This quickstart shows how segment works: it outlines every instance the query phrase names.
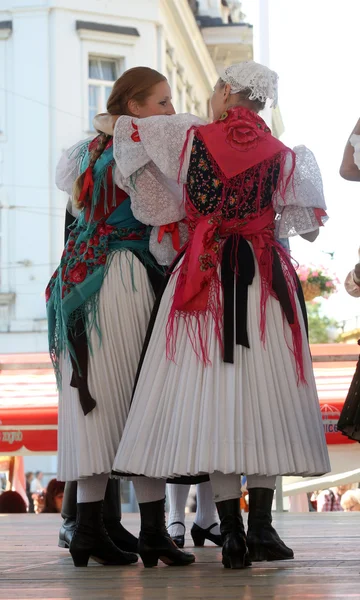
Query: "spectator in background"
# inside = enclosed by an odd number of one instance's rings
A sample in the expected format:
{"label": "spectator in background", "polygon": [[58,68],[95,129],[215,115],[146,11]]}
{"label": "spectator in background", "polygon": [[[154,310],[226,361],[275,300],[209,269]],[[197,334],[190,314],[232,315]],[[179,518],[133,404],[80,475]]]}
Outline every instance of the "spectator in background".
{"label": "spectator in background", "polygon": [[34,501],[32,497],[31,488],[31,484],[35,477],[35,476],[33,472],[27,472],[25,476],[26,484],[26,494],[28,499],[29,505],[28,512],[33,513],[34,513]]}
{"label": "spectator in background", "polygon": [[54,477],[49,483],[47,487],[44,499],[44,507],[41,512],[44,513],[61,513],[64,491],[65,483],[57,481]]}
{"label": "spectator in background", "polygon": [[44,491],[44,487],[42,484],[43,477],[43,473],[41,471],[37,471],[35,474],[35,478],[31,481],[30,488],[30,492],[33,493],[39,493]]}
{"label": "spectator in background", "polygon": [[342,495],[341,500],[341,505],[342,509],[346,512],[351,511],[360,511],[360,489],[358,488],[356,489],[352,489],[347,491]]}
{"label": "spectator in background", "polygon": [[20,513],[27,513],[27,508],[26,504],[24,500],[18,492],[14,491],[5,491],[0,496],[0,514],[11,513],[11,514]]}
{"label": "spectator in background", "polygon": [[352,484],[347,484],[340,486],[331,488],[321,491],[317,498],[317,512],[323,512],[342,511],[344,510],[341,505],[341,499],[344,493],[351,489]]}

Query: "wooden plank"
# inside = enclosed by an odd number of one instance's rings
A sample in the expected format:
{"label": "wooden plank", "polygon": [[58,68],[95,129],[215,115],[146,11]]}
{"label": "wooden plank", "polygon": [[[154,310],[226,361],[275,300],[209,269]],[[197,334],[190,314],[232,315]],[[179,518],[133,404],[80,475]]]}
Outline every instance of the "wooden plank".
{"label": "wooden plank", "polygon": [[[99,600],[111,598],[137,600],[197,600],[203,598],[209,600],[242,599],[246,600],[275,598],[279,600],[293,599],[300,600],[312,599],[321,600],[360,598],[360,564],[359,555],[360,531],[360,513],[312,513],[295,515],[286,513],[275,516],[274,521],[279,533],[294,550],[296,559],[292,561],[254,564],[252,568],[241,571],[225,570],[221,564],[221,550],[210,543],[204,548],[193,549],[189,533],[193,516],[187,519],[186,547],[190,550],[194,550],[197,560],[195,564],[185,568],[173,568],[162,565],[153,569],[144,569],[141,563],[127,567],[103,567],[92,561],[87,569],[74,569],[68,551],[57,548],[57,531],[61,521],[58,515],[0,515],[0,600],[39,600],[44,599]],[[138,515],[124,515],[124,525],[134,533],[138,530]]]}

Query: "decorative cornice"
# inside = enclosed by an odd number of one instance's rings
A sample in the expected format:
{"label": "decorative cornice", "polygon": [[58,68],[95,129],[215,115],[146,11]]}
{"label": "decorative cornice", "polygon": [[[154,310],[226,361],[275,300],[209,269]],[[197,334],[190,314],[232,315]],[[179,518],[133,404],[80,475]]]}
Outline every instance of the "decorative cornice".
{"label": "decorative cornice", "polygon": [[136,28],[132,27],[120,26],[114,25],[95,22],[81,21],[76,21],[76,30],[79,31],[84,30],[88,31],[106,33],[115,34],[123,36],[140,37],[140,33]]}

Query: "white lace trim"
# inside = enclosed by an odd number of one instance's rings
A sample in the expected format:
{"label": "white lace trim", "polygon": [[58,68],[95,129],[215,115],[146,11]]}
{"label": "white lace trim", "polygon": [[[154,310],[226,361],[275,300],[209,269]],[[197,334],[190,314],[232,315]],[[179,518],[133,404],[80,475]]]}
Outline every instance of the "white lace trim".
{"label": "white lace trim", "polygon": [[56,168],[55,181],[57,187],[61,190],[72,196],[73,185],[79,174],[79,157],[85,142],[90,141],[94,138],[89,138],[88,140],[84,140],[75,144],[63,153]]}
{"label": "white lace trim", "polygon": [[[319,228],[319,224],[315,215],[314,209],[318,208],[326,210],[321,173],[313,154],[309,149],[304,146],[298,146],[293,149],[296,155],[296,164],[292,179],[289,183],[285,195],[283,199],[278,191],[273,198],[273,205],[277,214],[276,221],[276,233],[277,237],[284,238],[311,232]],[[285,167],[284,177],[286,177],[290,172],[292,162],[290,156]],[[327,217],[323,217],[321,221],[326,222]]]}

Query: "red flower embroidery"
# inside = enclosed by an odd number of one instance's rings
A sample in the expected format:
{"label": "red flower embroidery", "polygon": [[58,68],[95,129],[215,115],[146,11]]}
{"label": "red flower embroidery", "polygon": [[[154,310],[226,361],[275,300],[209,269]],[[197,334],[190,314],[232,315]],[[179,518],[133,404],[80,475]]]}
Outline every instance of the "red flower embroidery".
{"label": "red flower embroidery", "polygon": [[113,232],[115,228],[112,226],[105,224],[107,223],[102,222],[101,224],[100,222],[97,228],[97,232],[99,236],[108,235]]}
{"label": "red flower embroidery", "polygon": [[268,130],[262,121],[256,119],[252,120],[248,118],[239,117],[235,115],[230,115],[229,117],[224,123],[226,135],[226,141],[233,147],[241,151],[246,151],[257,147],[259,142],[266,134]]}
{"label": "red flower embroidery", "polygon": [[203,253],[205,254],[199,256],[200,268],[201,271],[206,271],[211,268],[215,267],[212,256],[210,253]]}
{"label": "red flower embroidery", "polygon": [[94,246],[98,246],[99,242],[99,237],[98,235],[94,235],[93,240],[92,246],[93,245]]}
{"label": "red flower embroidery", "polygon": [[45,296],[46,302],[48,302],[50,298],[51,294],[50,286],[48,285],[46,288],[45,292]]}
{"label": "red flower embroidery", "polygon": [[97,260],[97,264],[105,264],[107,259],[106,256],[107,255],[103,255]]}
{"label": "red flower embroidery", "polygon": [[82,254],[86,251],[87,247],[87,244],[84,242],[83,242],[80,244],[79,253]]}
{"label": "red flower embroidery", "polygon": [[140,136],[138,131],[138,127],[132,120],[132,126],[134,130],[134,131],[131,136],[131,139],[135,142],[139,142],[141,141]]}
{"label": "red flower embroidery", "polygon": [[62,280],[65,281],[67,279],[66,272],[67,265],[65,263],[62,268]]}
{"label": "red flower embroidery", "polygon": [[68,275],[68,279],[73,283],[81,283],[86,278],[87,272],[87,267],[86,263],[82,262],[77,263],[71,270],[70,268]]}

